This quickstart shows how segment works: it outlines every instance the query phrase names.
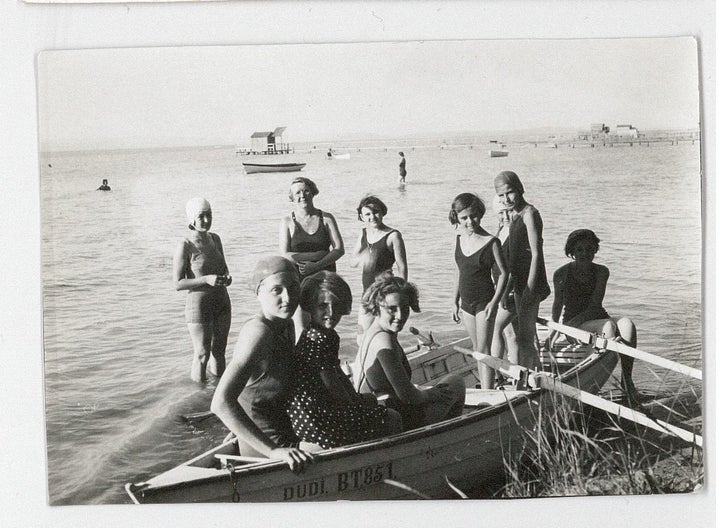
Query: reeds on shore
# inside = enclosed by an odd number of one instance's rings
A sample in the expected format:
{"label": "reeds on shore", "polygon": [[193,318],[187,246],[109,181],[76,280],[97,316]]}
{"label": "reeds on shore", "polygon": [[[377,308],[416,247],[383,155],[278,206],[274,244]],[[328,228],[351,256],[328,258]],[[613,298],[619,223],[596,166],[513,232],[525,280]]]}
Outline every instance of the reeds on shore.
{"label": "reeds on shore", "polygon": [[[549,393],[544,396],[552,399],[552,405],[538,407],[535,426],[525,432],[523,455],[519,458],[510,453],[504,458],[505,486],[494,496],[506,498],[551,497],[589,495],[629,495],[667,493],[684,493],[696,491],[704,484],[703,451],[692,444],[642,427],[597,410],[580,407],[573,401],[555,393]],[[644,394],[645,411],[653,415],[666,410],[669,417],[663,416],[663,420],[686,424],[702,407],[700,398],[691,385],[668,398],[660,398],[656,395]]]}

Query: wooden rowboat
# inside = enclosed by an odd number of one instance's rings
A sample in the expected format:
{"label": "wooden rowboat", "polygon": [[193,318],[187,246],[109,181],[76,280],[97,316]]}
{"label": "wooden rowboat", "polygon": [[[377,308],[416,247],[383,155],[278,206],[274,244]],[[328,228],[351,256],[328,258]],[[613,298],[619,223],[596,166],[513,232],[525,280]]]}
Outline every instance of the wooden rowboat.
{"label": "wooden rowboat", "polygon": [[306,165],[306,163],[277,163],[271,164],[249,163],[244,162],[243,165],[246,174],[259,173],[293,172],[302,170]]}
{"label": "wooden rowboat", "polygon": [[[182,464],[144,482],[126,484],[126,491],[135,503],[236,502],[273,502],[351,500],[409,499],[421,496],[436,498],[456,496],[447,482],[461,490],[471,489],[502,474],[507,456],[520,457],[525,449],[525,435],[536,427],[540,409],[553,406],[553,391],[547,388],[524,388],[520,385],[502,390],[467,389],[467,412],[461,416],[421,428],[380,439],[317,452],[315,461],[301,474],[293,474],[283,462],[239,456],[236,440],[232,439]],[[456,351],[471,344],[468,338],[440,347],[430,345],[409,356],[415,383],[432,382],[450,371],[467,377],[466,385],[474,385],[475,361]],[[617,353],[587,348],[583,358],[561,375],[543,374],[546,378],[595,394],[605,384],[617,363]]]}
{"label": "wooden rowboat", "polygon": [[489,150],[489,156],[494,158],[495,157],[507,157],[509,153],[507,150]]}

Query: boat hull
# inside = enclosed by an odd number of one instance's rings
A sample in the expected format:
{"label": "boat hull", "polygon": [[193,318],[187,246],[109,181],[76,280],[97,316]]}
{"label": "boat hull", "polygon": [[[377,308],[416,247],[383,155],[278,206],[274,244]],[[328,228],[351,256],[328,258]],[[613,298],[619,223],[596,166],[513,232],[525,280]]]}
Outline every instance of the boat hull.
{"label": "boat hull", "polygon": [[304,163],[291,163],[269,164],[265,164],[243,163],[243,168],[247,174],[258,173],[294,172],[302,170],[307,165]]}
{"label": "boat hull", "polygon": [[509,153],[507,152],[509,151],[497,150],[489,150],[489,156],[493,158],[498,157],[507,157]]}
{"label": "boat hull", "polygon": [[[539,389],[533,391],[468,389],[468,400],[489,403],[487,407],[476,409],[453,419],[382,439],[324,451],[316,455],[316,462],[297,476],[282,462],[266,461],[222,467],[217,454],[237,454],[236,443],[229,441],[180,466],[140,484],[127,484],[126,489],[136,503],[231,502],[279,502],[345,500],[408,499],[419,498],[415,491],[432,498],[456,497],[446,481],[463,490],[474,489],[502,474],[506,457],[519,457],[526,448],[527,433],[535,428],[540,409],[554,406],[554,393]],[[563,382],[596,394],[610,376],[617,363],[617,355],[612,352],[593,353],[561,376]],[[467,345],[465,340],[436,349],[431,360],[435,365],[440,357],[453,355],[453,344]]]}

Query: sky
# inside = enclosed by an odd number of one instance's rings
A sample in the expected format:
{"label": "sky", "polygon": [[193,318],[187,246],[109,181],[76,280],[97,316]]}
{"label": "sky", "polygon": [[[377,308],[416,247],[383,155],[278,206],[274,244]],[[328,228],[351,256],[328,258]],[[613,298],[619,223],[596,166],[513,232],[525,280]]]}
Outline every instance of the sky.
{"label": "sky", "polygon": [[589,129],[590,123],[631,124],[640,129],[697,128],[699,121],[697,42],[689,37],[634,39],[501,40],[429,41],[424,42],[103,49],[42,52],[38,57],[38,100],[41,150],[163,147],[167,146],[248,144],[251,133],[287,126],[285,142],[385,137],[432,136],[453,132],[519,130],[546,127]]}

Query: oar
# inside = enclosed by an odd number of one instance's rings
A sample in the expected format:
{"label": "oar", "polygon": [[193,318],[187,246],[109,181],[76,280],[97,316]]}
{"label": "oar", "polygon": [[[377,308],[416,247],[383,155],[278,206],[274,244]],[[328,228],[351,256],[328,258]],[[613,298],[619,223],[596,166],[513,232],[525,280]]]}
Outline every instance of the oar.
{"label": "oar", "polygon": [[510,363],[507,361],[461,347],[455,345],[454,350],[473,356],[477,360],[516,379],[527,381],[529,386],[553,391],[575,399],[583,403],[600,409],[666,434],[672,434],[688,442],[693,442],[702,448],[702,437],[692,432],[672,425],[664,421],[653,419],[640,412],[624,406],[608,401],[601,397],[597,396],[561,382],[548,373],[535,373],[524,367]]}
{"label": "oar", "polygon": [[209,411],[203,411],[194,413],[190,413],[186,415],[180,415],[180,418],[185,422],[192,425],[202,422],[211,417],[215,416],[214,413],[208,410]]}
{"label": "oar", "polygon": [[620,417],[666,434],[671,434],[688,442],[694,443],[701,448],[703,443],[701,436],[663,421],[651,418],[636,410],[608,401],[603,398],[563,383],[546,373],[537,373],[530,376],[530,384],[561,394]]}
{"label": "oar", "polygon": [[702,371],[661,357],[647,352],[642,351],[619,342],[601,337],[581,329],[576,328],[565,325],[543,318],[538,317],[537,321],[549,328],[560,332],[578,340],[584,344],[587,344],[599,349],[606,349],[654,364],[661,367],[702,380]]}
{"label": "oar", "polygon": [[528,377],[529,370],[526,368],[503,359],[495,357],[456,345],[452,348],[458,352],[471,356],[479,362],[500,372],[507,377],[517,380],[517,387],[520,391],[526,386]]}

